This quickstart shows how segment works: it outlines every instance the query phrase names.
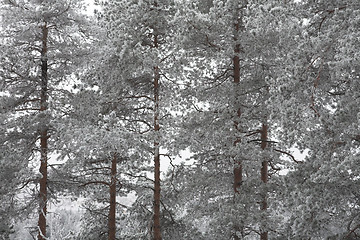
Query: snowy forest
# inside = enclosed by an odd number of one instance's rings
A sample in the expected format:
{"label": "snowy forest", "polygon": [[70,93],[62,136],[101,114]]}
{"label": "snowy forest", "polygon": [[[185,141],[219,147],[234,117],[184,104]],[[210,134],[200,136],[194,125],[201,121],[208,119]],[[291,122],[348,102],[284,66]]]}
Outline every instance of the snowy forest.
{"label": "snowy forest", "polygon": [[7,240],[280,240],[360,240],[360,0],[97,0],[93,2],[78,0],[0,0],[0,239]]}

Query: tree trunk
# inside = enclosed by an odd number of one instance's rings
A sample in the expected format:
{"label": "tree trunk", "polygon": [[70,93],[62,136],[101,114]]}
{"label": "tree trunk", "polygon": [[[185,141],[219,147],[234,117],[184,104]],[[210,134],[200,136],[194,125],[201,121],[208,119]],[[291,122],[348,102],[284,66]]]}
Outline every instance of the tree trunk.
{"label": "tree trunk", "polygon": [[[268,138],[267,136],[268,132],[268,127],[266,124],[262,124],[261,137],[261,147],[264,151],[267,146],[267,142]],[[262,162],[261,175],[261,179],[264,184],[266,184],[268,180],[268,161],[265,159],[264,158]],[[261,205],[261,208],[259,208],[263,211],[266,211],[267,209],[267,195],[266,188],[263,193]],[[268,238],[268,234],[267,230],[262,230],[260,235],[260,239],[263,240],[267,240]]]}
{"label": "tree trunk", "polygon": [[154,146],[155,150],[154,159],[154,240],[161,240],[160,214],[160,163],[159,142],[158,143],[159,125],[158,121],[159,113],[159,71],[158,67],[155,67],[154,87],[155,103],[154,125],[155,135],[155,139]]}
{"label": "tree trunk", "polygon": [[[233,75],[234,79],[233,80],[235,84],[234,90],[235,92],[235,106],[237,106],[237,118],[240,118],[241,114],[241,110],[239,106],[238,107],[239,100],[237,96],[237,89],[240,82],[240,60],[239,56],[240,52],[240,45],[238,42],[238,33],[240,29],[241,22],[241,18],[239,17],[238,16],[238,12],[234,13],[237,17],[236,21],[234,25],[235,29],[234,34],[234,41],[235,43],[233,61]],[[241,185],[242,181],[242,168],[241,161],[239,160],[235,160],[234,175],[234,192],[237,193],[239,192],[238,189]],[[234,122],[234,126],[237,131],[238,129],[238,124],[239,122],[235,120]],[[234,143],[234,147],[240,140],[240,139],[236,139]]]}
{"label": "tree trunk", "polygon": [[116,213],[116,184],[117,164],[117,155],[115,152],[111,162],[111,181],[109,189],[110,189],[110,206],[108,220],[108,239],[111,240],[115,240],[116,230],[116,217],[115,219]]}
{"label": "tree trunk", "polygon": [[[40,130],[40,149],[41,159],[40,167],[39,171],[42,176],[40,180],[39,207],[38,232],[38,240],[46,240],[46,229],[47,199],[47,163],[48,141],[48,127],[46,123],[43,123]],[[48,30],[46,22],[42,28],[42,39],[41,62],[41,81],[40,104],[40,113],[47,110],[48,81],[48,71],[47,48]]]}
{"label": "tree trunk", "polygon": [[[235,9],[234,38],[235,45],[234,50],[234,55],[232,60],[233,62],[233,76],[234,88],[235,102],[236,110],[237,114],[234,121],[234,125],[235,131],[239,131],[238,127],[239,123],[238,119],[240,118],[241,114],[241,110],[239,106],[239,101],[237,92],[239,87],[240,81],[240,45],[238,42],[238,35],[242,22],[241,16],[239,16],[239,9],[236,6]],[[235,194],[239,194],[239,189],[242,184],[242,162],[238,159],[234,159],[234,167],[233,171],[234,177],[233,188]],[[234,229],[233,240],[239,240],[239,237],[237,236],[237,232],[242,232],[242,227],[235,223],[234,224]],[[235,146],[241,139],[237,137],[233,144]]]}
{"label": "tree trunk", "polygon": [[[159,128],[160,130],[159,123],[159,85],[160,75],[159,68],[157,65],[154,69],[154,99],[155,103],[154,110],[154,130],[155,134],[154,147],[154,205],[153,234],[154,240],[162,240],[161,234],[160,211],[160,163],[159,140]],[[158,49],[158,39],[156,34],[154,37],[154,47]]]}
{"label": "tree trunk", "polygon": [[[235,87],[235,91],[237,91],[237,88],[239,84],[240,80],[240,62],[239,57],[238,55],[240,51],[240,47],[238,43],[235,48],[235,54],[236,54],[233,58],[233,70]],[[234,173],[234,191],[235,193],[239,193],[239,192],[238,188],[241,186],[242,182],[242,165],[241,160],[235,160]],[[238,125],[239,123],[236,119],[234,122],[234,126],[235,130],[238,130]],[[241,114],[241,110],[238,106],[237,113],[237,118],[240,118]],[[236,139],[234,143],[234,147],[239,141],[240,143],[240,139]],[[237,96],[235,101],[236,101],[235,105],[238,105],[239,99],[238,101]],[[237,94],[236,92],[234,93]]]}

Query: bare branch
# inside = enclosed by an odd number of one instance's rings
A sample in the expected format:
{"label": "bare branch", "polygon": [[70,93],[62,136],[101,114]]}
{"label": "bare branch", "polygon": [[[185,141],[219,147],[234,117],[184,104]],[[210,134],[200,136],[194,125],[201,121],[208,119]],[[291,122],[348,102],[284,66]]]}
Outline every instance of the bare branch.
{"label": "bare branch", "polygon": [[135,178],[142,178],[146,180],[150,181],[154,183],[154,180],[151,179],[143,175],[136,175],[129,173],[123,173],[124,175],[129,176]]}
{"label": "bare branch", "polygon": [[289,153],[278,149],[274,149],[274,151],[284,154],[290,157],[294,162],[299,163],[303,163],[300,161],[296,160],[294,156],[293,155]]}
{"label": "bare branch", "polygon": [[160,202],[166,212],[168,212],[168,213],[170,217],[172,222],[175,223],[176,223],[176,222],[172,214],[167,208],[161,199]]}
{"label": "bare branch", "polygon": [[271,143],[275,143],[275,144],[279,142],[269,140],[257,139],[252,139],[254,140],[249,140],[248,143],[253,142],[262,142]]}
{"label": "bare branch", "polygon": [[356,235],[355,231],[358,229],[360,229],[360,224],[356,225],[353,229],[352,228],[349,232],[343,239],[348,239],[351,235],[352,234],[354,233]]}

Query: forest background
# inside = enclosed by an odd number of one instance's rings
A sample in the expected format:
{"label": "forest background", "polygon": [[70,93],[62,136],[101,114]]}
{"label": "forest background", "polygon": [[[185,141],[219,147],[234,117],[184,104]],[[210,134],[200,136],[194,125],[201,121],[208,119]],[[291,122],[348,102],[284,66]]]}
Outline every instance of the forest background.
{"label": "forest background", "polygon": [[147,239],[215,239],[360,239],[360,110],[360,4],[358,0],[329,1],[283,0],[193,0],[95,0],[95,14],[90,14],[85,2],[78,0],[0,0],[0,215],[0,238],[5,239],[87,239]]}

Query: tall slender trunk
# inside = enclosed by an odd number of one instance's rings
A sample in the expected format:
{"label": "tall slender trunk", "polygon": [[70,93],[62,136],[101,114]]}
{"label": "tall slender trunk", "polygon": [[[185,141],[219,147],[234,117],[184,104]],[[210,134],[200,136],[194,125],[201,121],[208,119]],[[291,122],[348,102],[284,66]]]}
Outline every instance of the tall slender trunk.
{"label": "tall slender trunk", "polygon": [[[238,119],[240,118],[241,114],[241,110],[239,104],[238,94],[237,92],[239,88],[240,80],[240,45],[238,41],[238,36],[242,22],[238,7],[235,7],[234,12],[235,10],[234,18],[235,16],[234,29],[234,41],[235,43],[233,60],[233,76],[234,88],[235,102],[236,110],[237,114],[234,121],[234,127],[236,131],[239,131],[238,127],[239,123]],[[233,188],[235,194],[239,194],[239,189],[242,184],[242,162],[238,159],[234,159],[234,167],[233,172],[234,176]],[[235,223],[234,222],[234,227],[233,240],[239,240],[239,237],[237,236],[237,232],[242,232],[242,227]],[[233,144],[234,146],[242,140],[237,137]]]}
{"label": "tall slender trunk", "polygon": [[[235,105],[237,106],[239,101],[239,100],[236,95],[237,95],[236,91],[240,82],[240,60],[239,56],[240,52],[240,44],[237,43],[238,39],[237,34],[240,28],[240,20],[238,20],[235,24],[235,30],[236,30],[234,39],[236,43],[234,50],[233,65],[233,72],[235,87],[234,86],[235,96]],[[235,193],[239,193],[238,189],[241,185],[242,181],[242,164],[240,160],[235,160],[234,175],[234,191]],[[240,118],[241,114],[241,110],[240,107],[237,107],[237,114],[237,118]],[[238,124],[239,122],[235,120],[234,122],[234,126],[237,131],[238,128]],[[234,147],[240,140],[240,139],[236,139],[234,143]]]}
{"label": "tall slender trunk", "polygon": [[[159,123],[159,84],[160,76],[159,67],[155,65],[154,70],[154,103],[155,101],[154,110],[154,130],[155,134],[154,147],[154,207],[153,232],[153,236],[154,240],[161,240],[162,238],[161,234],[160,211],[160,163],[159,140],[159,132],[160,128]],[[158,49],[158,37],[156,34],[154,37],[154,47]]]}
{"label": "tall slender trunk", "polygon": [[160,162],[159,143],[158,139],[159,129],[159,124],[158,120],[159,114],[159,71],[158,67],[155,67],[154,87],[155,103],[154,126],[155,134],[154,149],[155,147],[154,162],[154,225],[153,229],[154,233],[154,240],[161,240],[161,236],[160,215]]}
{"label": "tall slender trunk", "polygon": [[[268,127],[267,125],[263,123],[262,125],[261,134],[261,146],[262,150],[265,150],[266,146],[267,148],[268,132]],[[261,179],[264,184],[265,185],[268,181],[268,161],[267,159],[263,159],[262,163],[261,174]],[[265,188],[263,193],[262,194],[262,200],[260,209],[263,211],[266,211],[267,209],[267,195],[266,188]],[[263,240],[267,240],[268,238],[268,234],[267,230],[262,230],[260,234],[260,239]],[[267,221],[265,218],[264,221]]]}
{"label": "tall slender trunk", "polygon": [[[46,240],[46,229],[47,199],[47,180],[48,176],[47,169],[47,164],[48,140],[48,127],[46,122],[41,126],[40,133],[40,148],[41,160],[40,167],[39,171],[42,176],[40,180],[39,207],[38,230],[38,240]],[[41,79],[40,102],[40,112],[43,112],[47,110],[48,81],[48,71],[47,48],[48,30],[46,22],[42,28],[42,39],[41,62]]]}
{"label": "tall slender trunk", "polygon": [[117,164],[117,155],[115,152],[111,162],[111,180],[109,189],[110,191],[110,206],[108,218],[108,239],[111,240],[115,240],[116,230],[116,217],[115,219],[116,213],[116,184]]}

